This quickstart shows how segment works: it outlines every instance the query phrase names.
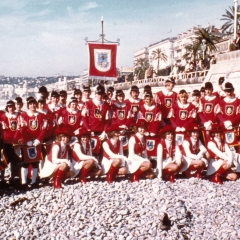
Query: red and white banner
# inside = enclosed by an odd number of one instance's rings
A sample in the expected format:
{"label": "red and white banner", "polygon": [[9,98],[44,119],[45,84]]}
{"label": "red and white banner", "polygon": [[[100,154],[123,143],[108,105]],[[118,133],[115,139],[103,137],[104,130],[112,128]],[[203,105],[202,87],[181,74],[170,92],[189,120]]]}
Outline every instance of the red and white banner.
{"label": "red and white banner", "polygon": [[92,43],[88,43],[89,53],[89,76],[111,77],[116,77],[116,62],[117,44],[110,44]]}

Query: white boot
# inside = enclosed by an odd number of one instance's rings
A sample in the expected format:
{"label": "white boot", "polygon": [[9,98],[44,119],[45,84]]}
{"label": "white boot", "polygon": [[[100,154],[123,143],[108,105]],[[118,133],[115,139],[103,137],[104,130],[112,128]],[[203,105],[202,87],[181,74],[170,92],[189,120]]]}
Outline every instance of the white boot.
{"label": "white boot", "polygon": [[31,184],[34,184],[36,181],[38,174],[38,168],[32,168],[32,180]]}
{"label": "white boot", "polygon": [[23,168],[22,166],[21,170],[21,174],[22,184],[27,184],[27,178],[28,172],[28,168]]}

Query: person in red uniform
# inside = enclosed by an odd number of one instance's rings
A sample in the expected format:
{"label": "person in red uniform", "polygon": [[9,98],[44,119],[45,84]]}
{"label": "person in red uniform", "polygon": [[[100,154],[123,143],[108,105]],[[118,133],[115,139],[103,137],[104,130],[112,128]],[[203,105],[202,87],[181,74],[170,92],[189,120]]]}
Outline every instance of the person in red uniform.
{"label": "person in red uniform", "polygon": [[134,125],[136,123],[138,111],[139,111],[139,108],[142,102],[142,101],[139,97],[139,88],[137,86],[133,85],[131,88],[130,92],[130,96],[129,99],[126,99],[125,102],[127,106],[130,110],[130,114],[131,114],[129,118],[131,119],[132,123],[129,125]]}
{"label": "person in red uniform", "polygon": [[112,86],[108,87],[107,91],[106,95],[107,93],[107,102],[109,103],[110,107],[114,101],[113,98],[114,91],[114,87],[110,87]]}
{"label": "person in red uniform", "polygon": [[188,98],[188,95],[186,91],[181,89],[178,95],[178,101],[175,103],[173,105],[169,113],[168,117],[170,120],[172,127],[176,128],[176,132],[185,132],[186,129],[188,125],[193,123],[195,121],[196,115],[196,109],[192,103],[187,102]]}
{"label": "person in red uniform", "polygon": [[98,160],[94,157],[92,156],[91,137],[91,132],[86,130],[85,128],[80,128],[78,134],[76,134],[74,138],[77,137],[77,139],[73,139],[73,141],[70,145],[72,149],[72,161],[73,165],[74,175],[73,177],[76,177],[79,173],[79,180],[80,182],[85,184],[86,182],[86,176],[92,176],[90,177],[100,176],[102,172],[101,166],[99,164]]}
{"label": "person in red uniform", "polygon": [[240,99],[234,96],[234,89],[233,85],[229,82],[226,82],[225,85],[224,91],[226,96],[224,98],[223,97],[219,103],[221,111],[220,112],[218,115],[218,117],[220,124],[223,129],[232,129],[235,125],[235,127],[239,125],[240,121]]}
{"label": "person in red uniform", "polygon": [[81,112],[83,108],[85,104],[86,103],[82,101],[82,91],[79,89],[74,89],[74,93],[73,94],[75,98],[76,98],[78,103],[77,107]]}
{"label": "person in red uniform", "polygon": [[21,113],[23,112],[22,107],[23,109],[23,102],[21,97],[17,97],[15,98],[16,104],[15,103],[16,111],[16,112]]}
{"label": "person in red uniform", "polygon": [[[20,130],[16,132],[15,137],[15,142],[22,143],[20,144],[25,144],[33,150],[35,149],[38,158],[41,154],[37,151],[41,151],[40,145],[43,141],[46,134],[47,125],[47,121],[46,116],[42,113],[37,112],[37,101],[32,97],[27,98],[27,106],[28,110],[22,113],[20,117]],[[38,164],[41,159],[36,159],[38,160],[31,163],[32,167],[32,177],[31,188],[39,187],[36,181],[38,172]],[[23,163],[21,170],[21,174],[22,184],[25,189],[27,186],[27,178],[29,163]],[[24,160],[26,157],[24,155]]]}
{"label": "person in red uniform", "polygon": [[105,90],[103,86],[99,85],[97,85],[95,93],[95,97],[91,100],[85,102],[85,106],[82,112],[83,118],[83,123],[86,129],[91,131],[95,133],[94,134],[99,136],[100,140],[105,140],[106,136],[105,130],[108,128],[110,119],[110,108],[108,103],[104,101],[103,100],[103,95],[105,94]]}
{"label": "person in red uniform", "polygon": [[[6,112],[1,115],[0,120],[2,128],[3,151],[5,158],[6,156],[7,163],[11,163],[10,165],[11,175],[10,182],[13,183],[14,177],[14,170],[19,162],[19,158],[15,153],[14,148],[12,144],[14,141],[14,139],[16,132],[19,128],[19,121],[20,113],[14,111],[16,110],[14,101],[11,100],[6,103],[6,109],[5,107]],[[2,184],[5,185],[4,177],[5,167],[3,162],[1,162],[0,166],[1,172],[1,176]]]}
{"label": "person in red uniform", "polygon": [[112,105],[111,110],[111,116],[112,116],[111,120],[111,124],[120,126],[125,129],[127,129],[129,125],[129,121],[131,122],[130,118],[129,120],[130,112],[130,108],[124,101],[125,95],[123,91],[121,90],[117,90],[116,93],[116,99]]}
{"label": "person in red uniform", "polygon": [[207,149],[205,147],[202,143],[200,139],[200,134],[199,127],[197,124],[193,123],[193,124],[188,125],[186,130],[187,130],[189,136],[184,138],[183,144],[179,146],[183,156],[183,164],[181,169],[180,170],[181,172],[185,172],[187,178],[189,178],[192,176],[190,172],[195,171],[195,175],[193,175],[197,178],[201,178],[201,173],[204,169],[204,168],[208,166],[208,161],[206,158]]}
{"label": "person in red uniform", "polygon": [[218,89],[219,87],[218,91],[213,92],[213,96],[214,95],[218,97],[221,99],[222,99],[226,96],[225,92],[223,88],[223,84],[225,80],[225,79],[224,77],[220,77],[218,80]]}
{"label": "person in red uniform", "polygon": [[59,126],[56,130],[57,133],[58,131],[58,129],[64,126],[64,127],[68,127],[70,134],[73,135],[74,131],[75,131],[80,128],[81,123],[82,119],[81,111],[78,108],[78,102],[76,98],[75,97],[71,97],[66,109],[64,109],[61,111],[61,115],[58,120],[58,126]]}
{"label": "person in red uniform", "polygon": [[232,181],[236,181],[238,177],[237,174],[230,168],[232,167],[234,158],[232,153],[228,145],[224,139],[223,141],[222,134],[223,130],[219,127],[214,127],[211,131],[211,139],[208,141],[207,146],[208,151],[210,155],[210,158],[206,175],[210,177],[210,181],[218,184],[222,184],[222,181],[221,176],[228,180]]}
{"label": "person in red uniform", "polygon": [[172,78],[168,78],[165,82],[165,88],[162,90],[156,93],[155,98],[155,102],[160,105],[161,110],[162,114],[162,121],[166,124],[170,124],[170,122],[168,118],[169,113],[173,105],[177,100],[177,93],[173,91],[173,89],[175,85],[175,80]]}
{"label": "person in red uniform", "polygon": [[44,166],[41,172],[40,173],[40,177],[42,178],[53,177],[53,188],[62,188],[61,181],[63,178],[67,178],[72,176],[73,174],[73,167],[70,158],[69,154],[70,148],[68,144],[71,136],[70,137],[69,132],[67,128],[62,128],[61,131],[57,137],[57,141],[52,144],[51,149],[46,157]]}
{"label": "person in red uniform", "polygon": [[217,124],[219,123],[217,114],[218,115],[220,111],[220,107],[219,103],[220,101],[219,97],[216,96],[212,94],[213,92],[213,86],[211,82],[206,82],[205,85],[205,95],[204,97],[200,99],[200,103],[199,112],[198,114],[201,121],[201,124],[204,125],[204,126],[206,130],[210,130],[212,128],[212,124]]}
{"label": "person in red uniform", "polygon": [[65,90],[61,90],[59,93],[59,104],[61,108],[66,108],[67,98],[67,92]]}
{"label": "person in red uniform", "polygon": [[139,112],[138,114],[138,118],[144,118],[147,122],[147,126],[145,134],[145,136],[151,135],[149,136],[155,136],[159,130],[159,128],[161,124],[162,116],[161,111],[159,105],[155,105],[153,102],[153,97],[151,93],[152,92],[146,92],[143,99],[144,104],[140,106]]}
{"label": "person in red uniform", "polygon": [[91,93],[91,90],[89,86],[83,86],[82,99],[82,100],[84,103],[92,99],[90,97]]}
{"label": "person in red uniform", "polygon": [[153,178],[155,175],[152,170],[152,165],[148,157],[146,149],[146,141],[144,135],[147,124],[146,120],[144,119],[138,119],[136,124],[135,125],[136,129],[136,133],[130,138],[129,143],[129,152],[128,159],[127,163],[128,171],[132,174],[130,180],[132,182],[138,182],[139,180],[139,176],[144,175],[148,176],[148,178]]}
{"label": "person in red uniform", "polygon": [[175,182],[175,180],[174,176],[179,170],[182,163],[182,155],[181,153],[178,145],[174,138],[175,131],[174,128],[169,125],[166,125],[160,130],[159,135],[163,137],[162,138],[157,146],[157,177],[162,179],[162,175],[169,175],[169,178],[170,182]]}
{"label": "person in red uniform", "polygon": [[103,174],[107,175],[106,179],[108,183],[112,183],[114,179],[115,175],[125,175],[127,172],[126,165],[125,167],[127,158],[123,155],[123,147],[121,142],[119,139],[119,135],[120,135],[119,131],[122,130],[116,125],[111,125],[106,131],[108,136],[108,140],[105,141],[102,146],[103,148],[103,156],[101,164],[103,170]]}
{"label": "person in red uniform", "polygon": [[57,119],[58,121],[58,119],[61,115],[61,111],[65,109],[61,107],[59,103],[59,96],[58,92],[54,91],[52,91],[50,97],[50,102],[51,103],[47,104],[46,109],[52,113],[53,115],[53,133],[56,134],[55,132],[58,126]]}

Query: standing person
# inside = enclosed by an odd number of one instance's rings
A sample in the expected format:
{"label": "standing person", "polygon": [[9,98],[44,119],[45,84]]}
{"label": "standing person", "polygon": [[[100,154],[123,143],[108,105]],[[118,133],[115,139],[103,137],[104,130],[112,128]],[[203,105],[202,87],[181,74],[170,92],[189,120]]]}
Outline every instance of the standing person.
{"label": "standing person", "polygon": [[40,160],[42,160],[41,151],[41,147],[40,145],[45,137],[46,133],[47,125],[47,120],[45,115],[37,111],[37,101],[33,97],[29,97],[27,102],[27,106],[28,110],[22,113],[20,117],[20,130],[16,132],[15,141],[27,145],[23,150],[24,152],[26,151],[31,158],[32,162],[27,162],[27,154],[24,155],[24,163],[21,169],[21,176],[23,188],[27,188],[27,180],[28,168],[31,163],[32,166],[32,178],[31,187],[34,188],[38,187],[37,181],[38,169],[38,165]]}
{"label": "standing person", "polygon": [[173,129],[170,125],[166,125],[160,130],[159,134],[162,138],[159,143],[157,147],[157,178],[161,178],[163,174],[165,175],[169,175],[169,178],[170,182],[175,182],[174,175],[178,172],[180,167],[182,163],[182,156],[179,148],[177,143],[174,138],[174,132],[175,134],[174,127]]}
{"label": "standing person", "polygon": [[226,82],[225,85],[224,91],[226,95],[220,102],[219,104],[221,109],[220,114],[219,112],[218,117],[221,127],[224,129],[231,129],[235,126],[236,127],[239,125],[240,121],[240,113],[239,115],[240,109],[240,99],[236,97],[235,96],[234,92],[234,88],[232,84],[230,82]]}
{"label": "standing person", "polygon": [[201,178],[201,173],[204,168],[208,166],[208,162],[206,158],[205,157],[207,150],[202,143],[200,139],[200,133],[199,128],[197,124],[192,124],[188,126],[187,131],[189,135],[189,137],[185,137],[183,143],[180,147],[183,157],[183,165],[180,171],[181,172],[185,172],[187,178],[191,177],[191,171],[196,171],[195,173],[195,177],[197,178]]}
{"label": "standing person", "polygon": [[108,87],[107,92],[107,99],[108,97],[107,101],[109,104],[111,106],[114,100],[113,101],[114,87],[110,87],[112,86]]}
{"label": "standing person", "polygon": [[116,175],[125,175],[127,172],[126,165],[125,167],[127,158],[123,155],[123,147],[121,142],[119,139],[120,132],[119,134],[120,128],[116,125],[111,125],[107,130],[108,140],[105,141],[102,146],[103,148],[103,158],[101,164],[103,170],[103,174],[107,175],[106,179],[108,183],[112,183]]}
{"label": "standing person", "polygon": [[61,108],[66,108],[67,98],[67,92],[65,90],[61,90],[59,93],[59,104]]}
{"label": "standing person", "polygon": [[[4,186],[6,184],[4,180],[5,167],[7,167],[7,164],[10,163],[10,170],[11,172],[10,183],[13,183],[15,173],[14,169],[15,169],[19,161],[19,157],[15,154],[14,148],[12,144],[14,141],[14,139],[16,132],[19,128],[19,121],[20,113],[16,112],[15,111],[15,103],[11,100],[6,103],[5,113],[1,115],[0,122],[1,122],[2,130],[3,149],[3,153],[7,161],[6,165],[2,164],[0,165],[1,173],[1,182]],[[3,163],[5,162],[0,162]]]}
{"label": "standing person", "polygon": [[151,136],[155,136],[157,133],[159,129],[161,123],[162,117],[161,111],[159,106],[154,104],[153,101],[153,97],[151,93],[145,93],[143,100],[144,104],[140,106],[140,110],[138,114],[138,118],[144,118],[147,122],[147,126],[145,134],[146,136],[150,135]]}
{"label": "standing person", "polygon": [[49,153],[46,157],[44,166],[40,174],[41,179],[42,178],[53,177],[53,188],[62,188],[61,182],[63,178],[71,177],[73,175],[72,164],[70,160],[69,153],[69,145],[68,145],[70,138],[70,136],[67,128],[62,128],[58,135],[57,136],[57,140],[51,147],[51,149]]}
{"label": "standing person", "polygon": [[91,90],[89,86],[83,86],[82,98],[82,102],[84,102],[84,103],[92,99],[90,97],[91,93]]}
{"label": "standing person", "polygon": [[200,103],[199,112],[198,114],[201,121],[201,124],[204,125],[204,126],[206,130],[210,130],[211,129],[213,124],[215,123],[217,124],[219,123],[217,115],[219,113],[220,109],[219,102],[220,100],[218,96],[213,95],[213,86],[211,82],[206,82],[205,85],[204,90],[205,88],[205,96],[200,99]]}
{"label": "standing person", "polygon": [[21,97],[17,97],[15,98],[16,104],[15,103],[16,111],[16,112],[21,113],[23,112],[22,107],[23,109],[23,102]]}
{"label": "standing person", "polygon": [[38,93],[41,95],[38,97],[42,97],[41,96],[46,99],[46,103],[48,104],[49,102],[49,98],[48,100],[49,94],[49,92],[48,92],[46,87],[45,86],[41,86],[39,89]]}
{"label": "standing person", "polygon": [[206,88],[202,87],[200,89],[200,99],[204,97],[205,97],[205,89]]}
{"label": "standing person", "polygon": [[67,108],[62,110],[61,113],[61,115],[58,120],[58,129],[57,127],[56,132],[62,127],[68,127],[70,134],[73,135],[74,131],[75,131],[80,128],[82,119],[82,116],[80,111],[78,108],[78,102],[76,98],[75,97],[71,97],[71,98],[67,105]]}
{"label": "standing person", "polygon": [[160,106],[162,113],[162,120],[164,123],[165,124],[170,124],[170,122],[168,118],[168,115],[173,105],[177,100],[177,93],[173,91],[173,89],[175,85],[175,80],[172,78],[168,78],[165,82],[165,88],[162,90],[156,93],[155,98],[155,102],[160,105]]}
{"label": "standing person", "polygon": [[82,112],[83,118],[83,123],[87,130],[93,131],[95,135],[99,136],[100,140],[104,140],[106,138],[106,134],[105,131],[108,127],[110,119],[110,109],[109,104],[104,101],[103,100],[103,95],[105,94],[105,90],[103,86],[99,85],[98,85],[95,92],[95,97],[91,100],[85,102],[85,106]]}
{"label": "standing person", "polygon": [[129,142],[129,146],[128,165],[128,169],[131,174],[130,182],[138,182],[139,180],[139,176],[144,175],[150,177],[148,178],[153,178],[154,176],[152,169],[151,170],[152,165],[148,158],[146,150],[146,143],[144,135],[146,127],[146,121],[143,119],[138,119],[136,124],[135,125],[136,128],[135,133],[130,139]]}
{"label": "standing person", "polygon": [[225,80],[225,79],[224,77],[220,77],[218,80],[218,90],[214,92],[213,91],[213,95],[215,95],[220,98],[221,98],[221,99],[225,97],[226,95],[223,88],[223,84]]}
{"label": "standing person", "polygon": [[189,124],[191,124],[195,121],[196,115],[196,109],[192,103],[187,102],[188,98],[188,95],[186,91],[181,89],[178,95],[178,101],[175,103],[173,105],[169,113],[168,118],[170,119],[171,125],[175,128],[177,132],[181,132],[180,131],[184,132]]}
{"label": "standing person", "polygon": [[79,179],[80,182],[85,184],[86,182],[86,176],[99,176],[102,174],[102,170],[97,159],[96,158],[92,156],[92,149],[90,141],[91,139],[91,132],[86,130],[85,128],[80,128],[79,131],[76,136],[77,140],[70,144],[72,149],[72,161],[74,173],[74,177],[76,177],[80,172]]}
{"label": "standing person", "polygon": [[81,112],[85,104],[86,103],[82,101],[82,91],[79,89],[75,89],[74,92],[74,94],[73,94],[76,99],[77,99],[77,104],[78,102],[77,107]]}
{"label": "standing person", "polygon": [[124,101],[125,95],[123,91],[121,90],[117,90],[116,93],[116,99],[112,105],[111,112],[112,117],[111,122],[111,124],[120,126],[121,127],[125,129],[127,129],[128,128],[131,121],[130,116],[130,106],[125,103]]}
{"label": "standing person", "polygon": [[139,97],[139,88],[135,85],[134,84],[131,88],[130,92],[130,96],[129,98],[125,100],[125,102],[127,106],[130,110],[130,118],[132,122],[131,121],[131,126],[135,124],[137,119],[137,115],[139,110],[140,104],[141,106],[142,101]]}
{"label": "standing person", "polygon": [[[196,112],[200,111],[199,110],[200,104],[200,100],[201,94],[199,90],[193,90],[192,95],[192,99],[191,99],[192,101],[191,102],[194,106],[196,110]],[[199,126],[201,122],[199,117],[198,114],[196,114],[195,122],[196,122]]]}
{"label": "standing person", "polygon": [[233,161],[233,155],[227,144],[222,138],[222,130],[220,127],[212,128],[211,133],[211,138],[207,144],[207,148],[210,155],[210,158],[208,167],[207,172],[207,176],[210,176],[210,181],[218,184],[222,184],[221,176],[228,180],[233,181],[237,180],[237,174],[231,169]]}

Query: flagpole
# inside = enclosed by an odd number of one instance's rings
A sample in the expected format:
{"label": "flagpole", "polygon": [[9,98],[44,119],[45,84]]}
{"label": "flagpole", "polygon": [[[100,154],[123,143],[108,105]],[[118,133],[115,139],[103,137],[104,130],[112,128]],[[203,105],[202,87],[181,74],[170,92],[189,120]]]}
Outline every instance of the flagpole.
{"label": "flagpole", "polygon": [[102,33],[101,37],[102,35],[102,45],[104,42],[104,30],[103,26],[104,20],[103,22],[103,17],[102,15],[101,19]]}

